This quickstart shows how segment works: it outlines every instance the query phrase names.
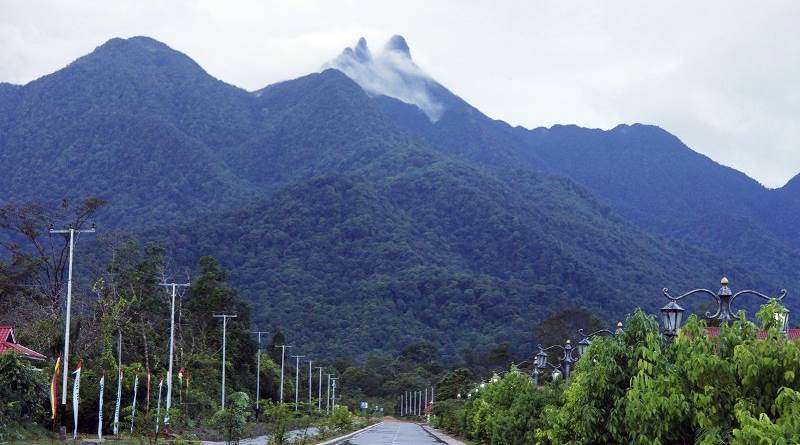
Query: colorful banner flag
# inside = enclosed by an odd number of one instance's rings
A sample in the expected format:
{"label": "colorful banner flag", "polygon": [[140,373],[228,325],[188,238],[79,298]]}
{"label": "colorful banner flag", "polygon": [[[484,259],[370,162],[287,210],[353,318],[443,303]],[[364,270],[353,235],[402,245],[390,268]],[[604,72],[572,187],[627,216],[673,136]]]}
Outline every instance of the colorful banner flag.
{"label": "colorful banner flag", "polygon": [[72,399],[73,405],[73,417],[74,423],[73,440],[77,439],[78,422],[79,400],[80,382],[82,368],[83,364],[81,359],[77,365],[76,370],[72,373],[75,375],[74,379]]}
{"label": "colorful banner flag", "polygon": [[119,419],[121,400],[122,381],[123,377],[123,372],[121,368],[118,373],[118,381],[116,402],[114,414],[113,433],[116,437],[119,433]]}
{"label": "colorful banner flag", "polygon": [[185,373],[186,373],[185,368],[181,367],[178,373],[179,385],[179,390],[178,390],[180,402],[182,405],[183,401],[183,389]]}
{"label": "colorful banner flag", "polygon": [[150,394],[151,390],[151,374],[152,373],[148,372],[147,377],[146,399],[146,403],[145,412],[149,413],[150,402],[151,396]]}
{"label": "colorful banner flag", "polygon": [[103,396],[104,392],[105,374],[101,378],[99,386],[99,398],[98,421],[98,440],[102,441],[102,433],[103,411]]}
{"label": "colorful banner flag", "polygon": [[161,397],[163,382],[163,377],[162,377],[159,382],[158,389],[157,406],[156,421],[156,434],[157,436],[159,430],[160,414],[161,401]]}
{"label": "colorful banner flag", "polygon": [[51,382],[50,394],[51,400],[51,420],[55,421],[57,414],[57,404],[58,384],[58,380],[60,376],[61,370],[61,363],[62,357],[60,354],[55,364],[53,376]]}
{"label": "colorful banner flag", "polygon": [[134,421],[136,410],[136,406],[138,387],[138,374],[136,374],[134,379],[133,396],[131,416],[131,422],[130,431],[132,435],[134,428]]}

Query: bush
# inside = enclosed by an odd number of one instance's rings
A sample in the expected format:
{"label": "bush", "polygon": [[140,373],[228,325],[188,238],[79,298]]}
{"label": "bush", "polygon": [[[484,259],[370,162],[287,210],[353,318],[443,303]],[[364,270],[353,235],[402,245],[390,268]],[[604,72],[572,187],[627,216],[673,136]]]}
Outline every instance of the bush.
{"label": "bush", "polygon": [[237,392],[230,395],[228,399],[226,408],[220,410],[215,413],[212,419],[212,424],[223,432],[225,439],[228,444],[238,444],[239,440],[246,434],[247,420],[251,414],[249,410],[250,400],[246,393],[241,392]]}
{"label": "bush", "polygon": [[329,424],[334,428],[340,431],[351,429],[353,425],[353,417],[349,410],[344,406],[338,405],[333,411],[330,416],[328,420]]}
{"label": "bush", "polygon": [[45,421],[48,416],[47,404],[48,398],[47,381],[43,373],[37,370],[22,360],[16,353],[10,352],[0,353],[0,440],[5,440],[12,422],[22,422]]}

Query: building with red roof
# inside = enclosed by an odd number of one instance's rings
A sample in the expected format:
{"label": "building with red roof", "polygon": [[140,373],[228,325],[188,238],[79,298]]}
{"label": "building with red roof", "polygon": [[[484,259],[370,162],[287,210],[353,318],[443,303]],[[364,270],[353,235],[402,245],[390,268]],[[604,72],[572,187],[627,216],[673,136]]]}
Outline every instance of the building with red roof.
{"label": "building with red roof", "polygon": [[15,339],[12,326],[4,325],[0,325],[0,353],[3,353],[7,351],[11,351],[16,353],[27,359],[37,361],[43,361],[47,358],[43,354],[39,353],[19,344]]}
{"label": "building with red roof", "polygon": [[[796,328],[789,328],[786,333],[786,338],[790,340],[796,340],[800,339],[800,329]],[[706,327],[706,332],[709,337],[715,337],[719,336],[720,332],[720,327],[716,326]],[[764,330],[760,330],[757,334],[758,339],[763,340],[767,338],[768,332]]]}

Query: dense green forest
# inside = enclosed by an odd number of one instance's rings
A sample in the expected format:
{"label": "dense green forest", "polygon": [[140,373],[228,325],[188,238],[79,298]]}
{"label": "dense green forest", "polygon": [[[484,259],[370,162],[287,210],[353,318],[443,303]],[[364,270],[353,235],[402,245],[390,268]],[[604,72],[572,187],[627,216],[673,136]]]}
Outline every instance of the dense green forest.
{"label": "dense green forest", "polygon": [[[171,425],[174,432],[189,434],[198,429],[223,429],[218,420],[229,418],[230,412],[220,410],[222,329],[217,313],[237,314],[226,326],[226,390],[233,411],[240,404],[250,421],[269,420],[274,432],[279,397],[282,356],[277,346],[292,343],[291,353],[304,355],[314,363],[311,383],[312,405],[303,404],[297,415],[289,415],[289,425],[301,426],[309,414],[316,418],[320,382],[316,366],[341,379],[336,403],[352,409],[363,399],[392,411],[395,392],[402,387],[431,385],[447,367],[436,346],[425,342],[410,343],[398,352],[375,353],[358,362],[349,356],[313,355],[304,344],[278,330],[266,335],[260,349],[253,331],[262,327],[251,321],[251,307],[229,282],[229,275],[214,258],[204,255],[194,267],[189,288],[181,289],[176,302],[174,385]],[[173,271],[163,248],[126,239],[113,244],[109,260],[81,269],[91,284],[72,295],[71,356],[66,372],[72,372],[80,361],[83,365],[79,409],[81,431],[96,431],[99,381],[105,375],[104,429],[109,432],[116,404],[110,402],[117,373],[122,372],[123,421],[128,425],[136,379],[139,402],[137,432],[154,431],[156,391],[168,372],[170,297],[162,282],[188,279],[182,273]],[[13,261],[0,263],[1,325],[13,324],[17,342],[48,355],[45,363],[28,363],[13,353],[0,353],[0,440],[15,439],[20,430],[35,424],[45,427],[50,424],[48,382],[63,348],[64,316],[59,309],[63,306],[67,269],[63,261],[68,241],[64,235],[50,235],[39,229],[41,221],[57,217],[69,219],[76,228],[86,228],[86,221],[102,208],[102,201],[90,200],[71,207],[68,202],[54,210],[36,207],[2,209],[2,228],[17,236],[18,242],[3,244]],[[511,359],[505,348],[492,360],[475,360],[481,353],[470,351],[469,359],[477,373],[506,365]],[[294,402],[296,362],[287,355],[284,364],[284,401]],[[300,401],[305,403],[309,388],[306,359],[300,362]],[[260,357],[260,394],[256,394],[257,353]],[[263,418],[253,411],[255,398],[261,400]],[[337,410],[328,421],[335,425],[341,413]],[[330,394],[323,383],[323,399]]]}
{"label": "dense green forest", "polygon": [[[33,204],[50,208],[65,198],[75,202],[94,196],[106,203],[92,218],[98,223],[98,235],[82,241],[78,266],[97,275],[126,238],[163,247],[170,264],[184,275],[197,276],[201,256],[214,255],[251,307],[253,321],[272,330],[280,329],[318,353],[364,357],[371,352],[395,351],[424,338],[436,344],[449,359],[457,359],[464,348],[483,350],[512,339],[516,355],[530,353],[534,324],[564,307],[584,307],[598,312],[609,325],[633,307],[658,308],[661,287],[695,288],[727,275],[739,284],[769,291],[796,283],[795,254],[759,231],[727,218],[729,230],[721,233],[715,225],[697,224],[682,241],[651,234],[628,219],[628,210],[608,206],[602,193],[597,197],[574,180],[535,170],[518,149],[527,134],[490,120],[440,86],[437,95],[450,107],[436,127],[446,131],[436,138],[386,111],[390,99],[370,97],[345,74],[333,69],[276,84],[252,94],[216,80],[186,56],[150,38],[113,39],[62,70],[20,87],[5,86],[1,93],[8,99],[0,110],[0,163],[15,166],[0,178],[3,204],[19,210]],[[661,133],[637,128],[623,133],[589,132],[585,144],[602,135],[604,147],[634,147],[672,141]],[[707,250],[710,238],[730,240],[726,247]],[[66,223],[53,217],[41,225]],[[651,214],[661,213],[655,201]]]}

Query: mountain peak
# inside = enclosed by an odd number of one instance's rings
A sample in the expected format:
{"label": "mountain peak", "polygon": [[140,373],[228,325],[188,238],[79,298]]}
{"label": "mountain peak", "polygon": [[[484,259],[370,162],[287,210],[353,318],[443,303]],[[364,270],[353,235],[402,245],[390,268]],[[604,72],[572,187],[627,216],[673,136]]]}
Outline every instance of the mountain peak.
{"label": "mountain peak", "polygon": [[185,54],[172,48],[166,44],[150,37],[141,36],[126,38],[113,38],[97,47],[92,52],[77,59],[68,66],[66,70],[76,69],[81,71],[83,77],[90,73],[105,77],[115,74],[120,75],[124,74],[142,78],[145,71],[150,72],[171,73],[173,79],[176,75],[185,79],[190,78],[204,77],[209,76],[197,63]]}
{"label": "mountain peak", "polygon": [[410,49],[404,37],[400,35],[393,35],[387,42],[384,47],[384,51],[390,51],[398,53],[403,55],[410,59],[411,58]]}
{"label": "mountain peak", "polygon": [[438,121],[446,107],[437,96],[437,90],[444,89],[412,61],[409,47],[404,37],[395,34],[388,40],[379,54],[373,55],[370,51],[365,38],[360,38],[355,46],[345,48],[338,57],[324,65],[323,68],[334,68],[343,72],[360,86],[364,91],[373,96],[388,96],[416,106],[425,113],[432,122]]}

